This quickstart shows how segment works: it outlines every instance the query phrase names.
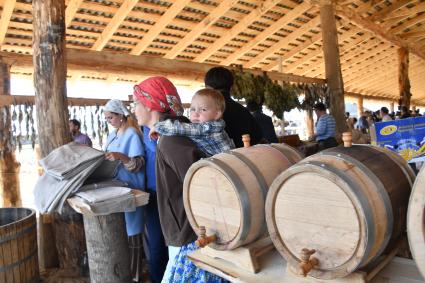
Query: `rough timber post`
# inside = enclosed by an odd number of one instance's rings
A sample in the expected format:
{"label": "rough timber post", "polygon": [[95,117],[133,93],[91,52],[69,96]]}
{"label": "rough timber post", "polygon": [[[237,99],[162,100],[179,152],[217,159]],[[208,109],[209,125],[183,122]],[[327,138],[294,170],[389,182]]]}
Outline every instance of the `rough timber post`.
{"label": "rough timber post", "polygon": [[357,111],[358,117],[361,117],[362,114],[364,109],[363,106],[363,97],[360,96],[357,101]]}
{"label": "rough timber post", "polygon": [[408,73],[409,67],[409,51],[405,48],[398,49],[399,66],[398,70],[399,86],[400,100],[399,98],[400,106],[406,106],[408,110],[409,108],[410,110],[410,102],[411,94],[410,89],[411,87]]}
{"label": "rough timber post", "polygon": [[[67,69],[65,49],[65,0],[33,0],[33,54],[35,97],[39,139],[42,157],[46,156],[54,149],[73,140],[69,132],[66,90],[66,75]],[[54,214],[53,225],[60,267],[75,270],[76,274],[82,271],[81,265],[83,256],[86,250],[83,223],[81,215],[76,214],[72,209],[62,215]]]}
{"label": "rough timber post", "polygon": [[[17,161],[15,156],[14,147],[12,144],[12,128],[10,106],[3,106],[0,112],[0,201],[2,198],[2,203],[0,207],[17,207],[21,206],[20,188],[19,175],[20,165]],[[0,57],[0,95],[10,95],[10,66],[4,63]]]}
{"label": "rough timber post", "polygon": [[313,136],[314,132],[314,127],[313,110],[308,109],[310,110],[305,110],[305,117],[307,136],[309,138]]}
{"label": "rough timber post", "polygon": [[393,113],[394,111],[394,102],[391,102],[390,105],[390,110],[389,108],[390,113]]}
{"label": "rough timber post", "polygon": [[336,122],[337,139],[340,140],[341,135],[346,129],[345,116],[344,90],[340,62],[335,14],[335,9],[333,1],[329,0],[320,0],[320,12],[323,46],[322,45],[324,56],[326,77],[327,83],[330,88],[331,93],[330,98],[330,112],[333,116]]}

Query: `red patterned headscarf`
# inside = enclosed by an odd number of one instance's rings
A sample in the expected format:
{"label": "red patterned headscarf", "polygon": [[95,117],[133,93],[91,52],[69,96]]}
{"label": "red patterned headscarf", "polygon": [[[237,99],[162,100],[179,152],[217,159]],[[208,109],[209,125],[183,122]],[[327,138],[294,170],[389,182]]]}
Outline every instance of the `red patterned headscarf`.
{"label": "red patterned headscarf", "polygon": [[134,94],[137,99],[144,105],[152,110],[157,111],[163,113],[167,113],[173,116],[181,116],[183,113],[183,109],[180,98],[174,85],[167,78],[159,76],[149,78],[134,86]]}

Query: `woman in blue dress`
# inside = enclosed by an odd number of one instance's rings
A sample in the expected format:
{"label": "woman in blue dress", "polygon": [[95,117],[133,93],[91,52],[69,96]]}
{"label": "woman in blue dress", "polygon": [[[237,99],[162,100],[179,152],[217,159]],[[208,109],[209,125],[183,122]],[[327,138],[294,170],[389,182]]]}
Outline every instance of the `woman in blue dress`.
{"label": "woman in blue dress", "polygon": [[[119,162],[115,176],[116,179],[126,183],[132,189],[145,190],[145,169],[144,148],[140,131],[136,128],[130,125],[129,118],[129,112],[120,100],[109,100],[104,108],[104,114],[107,121],[115,130],[108,135],[105,150],[106,159]],[[132,275],[134,281],[138,282],[141,276],[142,239],[144,224],[144,207],[138,207],[134,212],[126,212],[125,217],[126,229],[129,239]]]}

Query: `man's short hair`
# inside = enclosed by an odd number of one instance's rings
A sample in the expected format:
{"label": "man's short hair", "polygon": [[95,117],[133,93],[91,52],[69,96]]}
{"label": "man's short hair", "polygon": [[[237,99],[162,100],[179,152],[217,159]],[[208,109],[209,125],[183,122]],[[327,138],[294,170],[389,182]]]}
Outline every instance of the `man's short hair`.
{"label": "man's short hair", "polygon": [[380,109],[382,113],[387,114],[389,113],[389,109],[387,107],[383,107]]}
{"label": "man's short hair", "polygon": [[223,96],[219,91],[212,89],[208,88],[204,88],[204,89],[199,90],[193,95],[196,96],[203,97],[207,97],[211,99],[214,103],[216,107],[216,110],[221,112],[224,113],[225,107],[225,101]]}
{"label": "man's short hair", "polygon": [[231,71],[223,67],[214,67],[209,70],[206,74],[204,80],[206,86],[221,91],[225,91],[229,92],[231,88],[233,85],[234,80],[233,75]]}
{"label": "man's short hair", "polygon": [[324,103],[320,102],[319,102],[317,103],[313,106],[314,111],[315,110],[322,111],[326,111],[326,107]]}
{"label": "man's short hair", "polygon": [[79,130],[81,128],[81,124],[80,121],[79,121],[76,119],[72,119],[68,121],[73,124],[73,125],[78,127]]}

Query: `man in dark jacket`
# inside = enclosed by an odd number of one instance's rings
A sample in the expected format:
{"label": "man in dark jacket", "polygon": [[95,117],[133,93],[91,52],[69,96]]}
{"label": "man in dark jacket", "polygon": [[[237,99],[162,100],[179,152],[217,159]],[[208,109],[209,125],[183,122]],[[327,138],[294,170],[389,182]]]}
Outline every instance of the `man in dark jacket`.
{"label": "man in dark jacket", "polygon": [[236,147],[243,147],[242,135],[246,134],[250,135],[252,145],[259,143],[262,138],[261,130],[254,118],[247,109],[232,99],[230,95],[230,91],[233,84],[233,75],[228,69],[221,67],[214,67],[207,72],[204,81],[206,86],[212,88],[221,92],[225,99],[225,110],[223,116],[226,126],[225,130],[232,140],[233,140]]}
{"label": "man in dark jacket", "polygon": [[260,105],[254,101],[249,101],[247,104],[247,108],[254,117],[257,123],[260,127],[262,132],[263,138],[269,143],[278,143],[278,140],[271,117],[268,116],[263,113]]}

